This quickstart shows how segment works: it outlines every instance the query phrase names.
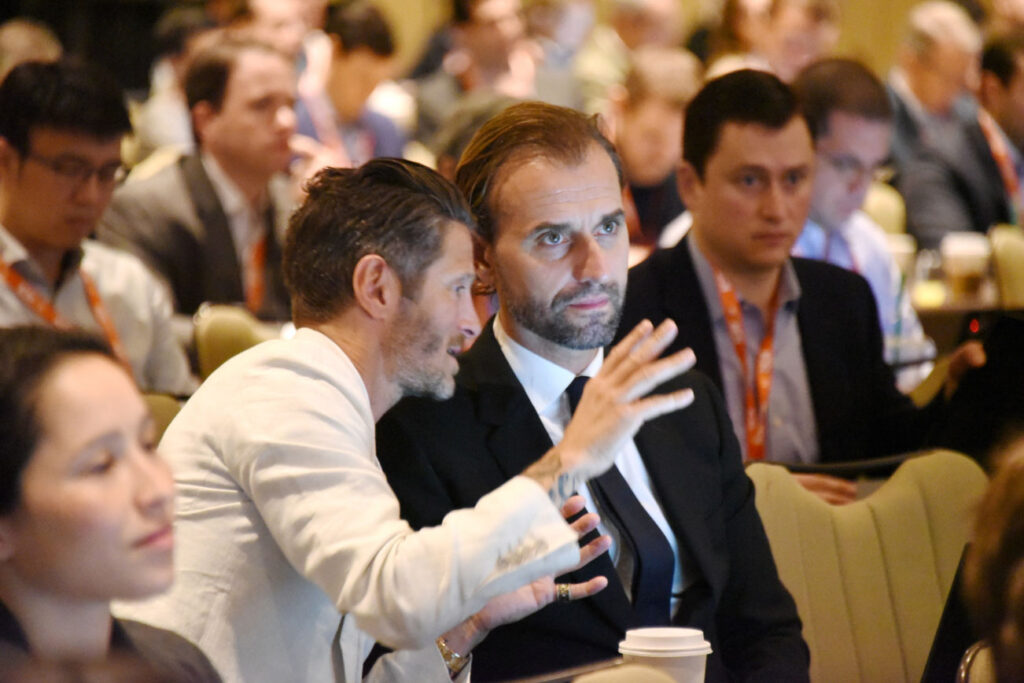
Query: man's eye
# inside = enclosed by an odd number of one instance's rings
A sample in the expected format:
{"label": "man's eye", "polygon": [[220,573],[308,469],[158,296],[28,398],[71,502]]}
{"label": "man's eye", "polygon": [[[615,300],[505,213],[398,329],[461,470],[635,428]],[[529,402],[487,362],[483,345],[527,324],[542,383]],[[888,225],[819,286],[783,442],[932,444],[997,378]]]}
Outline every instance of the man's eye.
{"label": "man's eye", "polygon": [[605,235],[613,235],[617,233],[620,228],[620,221],[614,219],[606,221],[599,226],[598,232]]}
{"label": "man's eye", "polygon": [[552,246],[561,244],[564,240],[564,236],[560,233],[556,232],[547,232],[542,234],[541,233],[539,240],[542,245],[548,245]]}
{"label": "man's eye", "polygon": [[760,180],[758,176],[754,174],[742,174],[738,180],[740,185],[746,188],[758,187]]}
{"label": "man's eye", "polygon": [[801,170],[796,170],[794,171],[790,171],[785,174],[784,179],[785,184],[790,187],[795,187],[800,185],[805,179],[807,174]]}
{"label": "man's eye", "polygon": [[52,167],[55,172],[61,175],[69,177],[81,177],[91,172],[91,167],[87,164],[76,160],[66,159],[59,159],[54,162]]}

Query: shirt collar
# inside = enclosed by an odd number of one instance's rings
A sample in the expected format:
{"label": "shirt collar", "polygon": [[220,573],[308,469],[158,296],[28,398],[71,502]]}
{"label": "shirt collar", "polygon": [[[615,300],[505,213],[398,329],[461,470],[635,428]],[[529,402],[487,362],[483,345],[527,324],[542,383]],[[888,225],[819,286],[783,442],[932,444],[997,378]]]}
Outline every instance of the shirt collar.
{"label": "shirt collar", "polygon": [[204,168],[211,182],[225,214],[231,216],[238,215],[252,210],[243,193],[220,166],[212,155],[203,151],[200,156]]}
{"label": "shirt collar", "polygon": [[[543,414],[558,402],[575,376],[572,372],[536,354],[513,340],[504,329],[501,323],[501,313],[495,316],[493,326],[495,337],[504,356],[538,414]],[[603,349],[598,349],[596,356],[581,374],[590,377],[594,376],[603,363]]]}
{"label": "shirt collar", "polygon": [[[725,318],[711,265],[698,247],[695,239],[688,239],[687,246],[694,264],[698,282],[703,292],[709,313],[713,321],[720,321]],[[782,271],[779,286],[779,294],[780,308],[795,309],[801,295],[801,288],[791,260],[787,259]],[[741,304],[749,304],[736,292]]]}
{"label": "shirt collar", "polygon": [[[24,245],[7,230],[4,226],[0,224],[0,256],[8,264],[30,279],[34,285],[50,288],[49,282],[38,264],[32,259]],[[66,253],[63,260],[62,271],[58,280],[58,287],[77,271],[83,258],[83,251],[81,246]]]}

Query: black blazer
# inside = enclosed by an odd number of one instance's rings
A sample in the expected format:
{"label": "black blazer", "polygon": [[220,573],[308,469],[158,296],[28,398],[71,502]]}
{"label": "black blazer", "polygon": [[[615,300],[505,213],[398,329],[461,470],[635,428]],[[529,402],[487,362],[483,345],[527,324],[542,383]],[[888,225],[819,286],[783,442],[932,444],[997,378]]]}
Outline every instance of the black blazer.
{"label": "black blazer", "polygon": [[[940,407],[939,402],[921,411],[896,388],[892,372],[885,363],[875,300],[865,279],[854,273],[820,261],[792,258],[801,291],[797,319],[817,430],[821,462],[842,462],[920,449]],[[656,324],[671,317],[679,328],[679,334],[666,353],[689,347],[696,353],[698,367],[722,391],[722,379],[709,311],[688,250],[689,236],[671,249],[658,251],[630,270],[619,337],[645,318]]]}
{"label": "black blazer", "polygon": [[[684,553],[691,557],[701,576],[685,593],[675,622],[703,629],[714,650],[708,665],[708,680],[807,681],[809,657],[793,601],[779,581],[763,528],[754,506],[754,489],[743,471],[737,443],[719,394],[703,375],[692,372],[663,389],[691,386],[697,396],[692,406],[649,422],[635,438],[658,498]],[[377,423],[377,454],[400,501],[402,515],[416,528],[437,524],[451,510],[474,505],[479,498],[522,471],[551,447],[550,439],[494,339],[492,322],[461,360],[454,398],[444,402],[413,398],[403,400]],[[609,587],[590,599],[566,604],[557,602],[518,623],[496,629],[473,653],[473,679],[483,681],[532,675],[618,656],[617,644],[633,624],[631,606],[607,554],[566,579],[576,581],[601,573],[609,578]]]}
{"label": "black blazer", "polygon": [[971,230],[983,233],[994,224],[1011,221],[1010,204],[1000,172],[987,141],[976,119],[963,125],[963,135],[935,141],[906,163],[897,185],[905,200],[907,215],[907,228],[917,239],[921,248],[938,248],[942,236],[951,231]]}
{"label": "black blazer", "polygon": [[[186,156],[146,179],[129,183],[118,189],[101,221],[98,234],[102,241],[134,253],[167,283],[173,295],[176,313],[193,314],[202,302],[235,303],[245,301],[241,272],[227,218],[199,156]],[[259,314],[262,319],[288,320],[290,306],[281,271],[281,249],[274,230],[275,210],[271,205],[264,218],[269,227],[264,274],[266,284],[264,302]]]}

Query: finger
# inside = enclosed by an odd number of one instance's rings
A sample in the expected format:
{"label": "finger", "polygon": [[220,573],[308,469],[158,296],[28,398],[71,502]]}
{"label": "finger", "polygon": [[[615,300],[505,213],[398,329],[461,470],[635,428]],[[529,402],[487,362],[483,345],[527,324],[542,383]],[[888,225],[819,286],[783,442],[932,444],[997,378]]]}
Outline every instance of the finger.
{"label": "finger", "polygon": [[660,416],[689,406],[694,400],[694,393],[692,389],[687,388],[664,394],[659,394],[642,399],[633,403],[631,407],[635,418],[639,419],[641,423],[646,422]]}
{"label": "finger", "polygon": [[628,380],[638,368],[645,365],[659,356],[677,336],[678,329],[672,319],[666,319],[649,335],[639,340],[629,352],[607,375],[609,381],[616,385]]}
{"label": "finger", "polygon": [[653,325],[650,321],[645,319],[639,323],[621,340],[613,347],[606,357],[602,367],[607,368],[609,373],[613,370],[631,353],[635,346],[650,335],[653,329]]}
{"label": "finger", "polygon": [[312,157],[319,153],[323,146],[315,140],[307,136],[295,133],[289,139],[289,146],[293,154],[306,158]]}
{"label": "finger", "polygon": [[580,561],[573,570],[578,569],[585,566],[594,559],[604,553],[610,548],[611,542],[611,537],[607,535],[602,535],[580,548]]}
{"label": "finger", "polygon": [[564,518],[568,519],[574,516],[583,510],[585,506],[585,500],[582,496],[577,494],[569,497],[563,504],[561,511]]}
{"label": "finger", "polygon": [[595,513],[587,513],[572,523],[571,527],[578,537],[582,537],[598,526],[600,522],[600,516]]}
{"label": "finger", "polygon": [[622,397],[623,401],[628,402],[644,396],[663,383],[691,369],[696,363],[695,353],[688,347],[656,361],[647,363],[635,369],[632,375],[624,382],[627,388]]}
{"label": "finger", "polygon": [[571,584],[569,585],[571,600],[575,601],[589,597],[604,589],[608,584],[607,578],[603,576],[598,576],[592,578],[585,582]]}

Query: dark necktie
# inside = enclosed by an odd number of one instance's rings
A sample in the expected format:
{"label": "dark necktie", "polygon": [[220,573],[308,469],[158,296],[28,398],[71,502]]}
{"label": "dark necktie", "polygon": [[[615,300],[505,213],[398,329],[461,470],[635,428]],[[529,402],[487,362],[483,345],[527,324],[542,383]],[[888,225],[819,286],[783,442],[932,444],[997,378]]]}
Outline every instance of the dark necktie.
{"label": "dark necktie", "polygon": [[[639,626],[670,625],[670,599],[675,559],[671,548],[663,533],[637,499],[617,467],[613,465],[607,472],[591,480],[592,489],[599,505],[619,531],[622,540],[630,545],[634,555],[634,567],[631,589],[635,617]],[[571,412],[575,412],[588,377],[578,375],[566,390]]]}

